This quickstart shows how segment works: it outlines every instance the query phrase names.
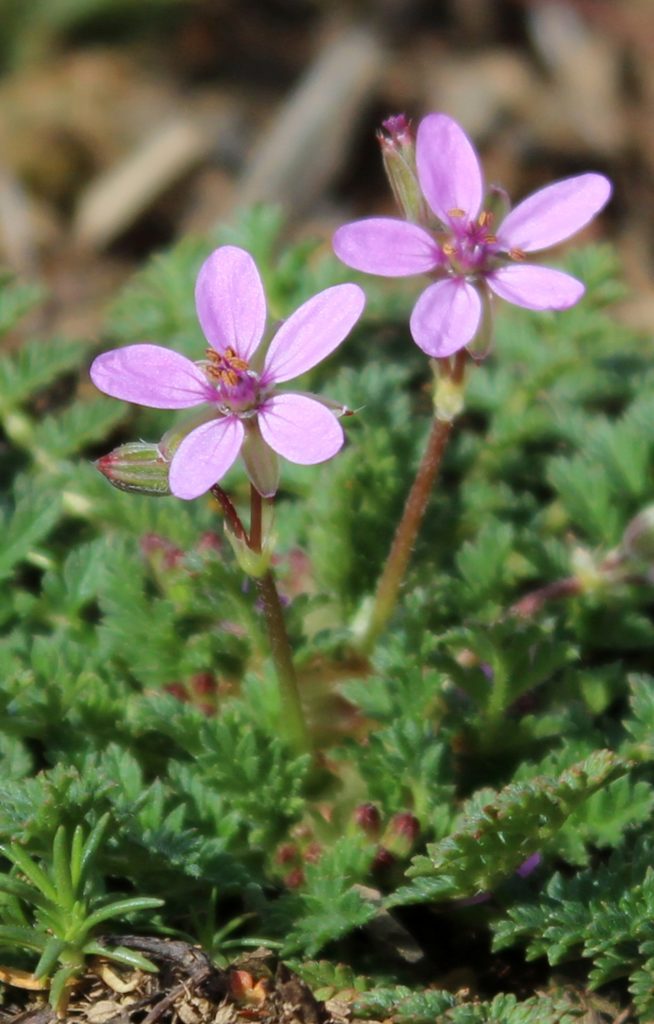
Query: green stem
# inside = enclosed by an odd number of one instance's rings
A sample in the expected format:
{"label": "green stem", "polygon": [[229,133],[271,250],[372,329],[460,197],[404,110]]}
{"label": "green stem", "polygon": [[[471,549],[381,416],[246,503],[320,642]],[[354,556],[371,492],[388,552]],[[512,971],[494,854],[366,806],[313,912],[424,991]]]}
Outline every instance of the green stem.
{"label": "green stem", "polygon": [[[298,751],[306,751],[311,747],[303,709],[281,602],[272,570],[268,569],[263,576],[256,579],[256,584],[260,594],[269,638],[271,653],[274,662],[282,699],[282,721],[287,729],[290,742]],[[261,552],[262,536],[262,497],[256,489],[251,485],[251,513],[249,545],[254,552]]]}
{"label": "green stem", "polygon": [[[363,653],[367,654],[372,650],[378,637],[384,630],[393,612],[416,538],[436,479],[438,474],[453,425],[453,418],[440,418],[437,409],[425,451],[413,484],[406,501],[402,517],[397,527],[388,557],[377,587],[372,610],[360,647]],[[447,360],[438,360],[440,371],[455,392],[462,393],[467,354],[464,350],[457,354],[452,371]]]}
{"label": "green stem", "polygon": [[494,665],[493,677],[490,683],[491,690],[487,707],[487,719],[493,731],[493,735],[498,722],[503,719],[506,709],[508,686],[508,678],[504,666]]}

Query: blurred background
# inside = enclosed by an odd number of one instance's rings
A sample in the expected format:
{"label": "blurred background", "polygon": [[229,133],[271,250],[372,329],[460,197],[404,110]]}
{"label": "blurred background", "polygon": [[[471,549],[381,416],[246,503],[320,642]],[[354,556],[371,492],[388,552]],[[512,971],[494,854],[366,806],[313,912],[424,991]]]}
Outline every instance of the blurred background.
{"label": "blurred background", "polygon": [[515,200],[548,181],[588,169],[606,172],[616,185],[609,210],[585,232],[586,239],[609,238],[617,244],[631,293],[617,314],[639,328],[654,324],[652,269],[654,258],[654,0],[232,0],[0,0],[0,264],[23,276],[44,280],[49,290],[48,327],[74,336],[93,337],[118,286],[147,256],[188,233],[206,233],[252,201],[272,201],[285,207],[289,234],[328,237],[340,221],[362,215],[394,212],[374,135],[383,117],[403,111],[416,121],[427,111],[442,110],[460,121],[481,149],[489,182],[502,183]]}

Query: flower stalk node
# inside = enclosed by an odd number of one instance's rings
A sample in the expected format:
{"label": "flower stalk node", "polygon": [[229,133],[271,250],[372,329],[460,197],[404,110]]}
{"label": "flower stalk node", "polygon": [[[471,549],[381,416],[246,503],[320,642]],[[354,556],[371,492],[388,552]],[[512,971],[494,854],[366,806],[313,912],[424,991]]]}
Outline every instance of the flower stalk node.
{"label": "flower stalk node", "polygon": [[254,549],[246,537],[234,531],[228,519],[225,519],[225,534],[240,567],[246,575],[255,580],[260,579],[270,570],[274,549],[275,536],[270,529],[264,531],[260,550]]}
{"label": "flower stalk node", "polygon": [[446,361],[432,360],[432,367],[435,375],[434,398],[434,414],[437,420],[448,423],[453,422],[464,409],[465,382],[463,378],[459,378],[448,372],[444,372],[441,364]]}

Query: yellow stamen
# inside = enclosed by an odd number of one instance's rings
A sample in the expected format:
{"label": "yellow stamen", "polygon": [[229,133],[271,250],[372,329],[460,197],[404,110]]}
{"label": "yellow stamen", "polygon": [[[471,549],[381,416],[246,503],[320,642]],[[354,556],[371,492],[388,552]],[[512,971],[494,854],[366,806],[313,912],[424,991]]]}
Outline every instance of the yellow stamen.
{"label": "yellow stamen", "polygon": [[238,370],[248,370],[248,365],[247,361],[237,356],[234,350],[230,347],[228,347],[225,352],[225,356],[224,357],[231,366]]}
{"label": "yellow stamen", "polygon": [[494,217],[493,213],[490,211],[482,211],[478,219],[479,226],[483,228],[488,227],[492,224]]}
{"label": "yellow stamen", "polygon": [[491,233],[485,235],[484,240],[484,244],[495,244],[497,241],[497,236]]}
{"label": "yellow stamen", "polygon": [[527,254],[522,250],[518,248],[512,248],[508,253],[509,257],[517,261],[525,260]]}
{"label": "yellow stamen", "polygon": [[448,217],[457,218],[461,218],[465,216],[465,211],[460,208],[454,208],[448,211]]}
{"label": "yellow stamen", "polygon": [[456,247],[450,243],[445,243],[442,248],[445,255],[452,258],[456,251]]}
{"label": "yellow stamen", "polygon": [[211,380],[234,387],[238,382],[238,372],[249,370],[247,361],[237,356],[232,348],[228,347],[223,355],[212,348],[206,349],[206,356],[209,364],[205,371]]}

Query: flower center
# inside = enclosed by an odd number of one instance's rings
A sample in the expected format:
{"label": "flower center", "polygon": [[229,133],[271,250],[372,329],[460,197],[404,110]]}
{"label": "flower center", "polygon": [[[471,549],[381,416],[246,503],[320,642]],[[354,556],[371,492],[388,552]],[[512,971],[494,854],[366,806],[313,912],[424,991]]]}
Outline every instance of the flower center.
{"label": "flower center", "polygon": [[246,418],[254,415],[261,401],[261,389],[259,375],[249,368],[247,361],[238,356],[230,346],[222,353],[211,348],[206,351],[206,360],[200,364],[205,375],[216,391],[216,400],[222,414],[234,414]]}
{"label": "flower center", "polygon": [[476,221],[467,220],[464,210],[457,208],[448,211],[450,231],[442,245],[442,250],[454,272],[461,274],[479,273],[484,271],[490,258],[498,252],[497,238],[491,230],[494,215],[489,211],[482,211]]}

